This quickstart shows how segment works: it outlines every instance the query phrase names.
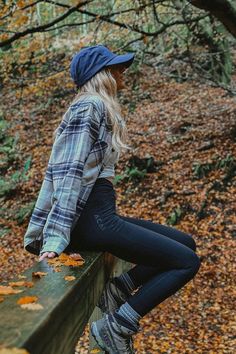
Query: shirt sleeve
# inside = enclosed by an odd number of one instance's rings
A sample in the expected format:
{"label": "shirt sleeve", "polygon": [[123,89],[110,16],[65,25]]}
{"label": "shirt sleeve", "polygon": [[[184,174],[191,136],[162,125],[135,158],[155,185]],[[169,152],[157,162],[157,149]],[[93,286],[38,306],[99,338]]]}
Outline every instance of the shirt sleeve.
{"label": "shirt sleeve", "polygon": [[54,184],[53,203],[43,230],[43,245],[40,252],[40,256],[44,252],[56,252],[59,256],[70,242],[70,234],[74,216],[76,212],[76,207],[81,185],[81,181],[85,162],[89,154],[93,144],[98,138],[102,112],[98,112],[91,102],[81,104],[73,110],[71,116],[67,125],[58,137],[55,139],[50,157],[49,164],[51,164]]}

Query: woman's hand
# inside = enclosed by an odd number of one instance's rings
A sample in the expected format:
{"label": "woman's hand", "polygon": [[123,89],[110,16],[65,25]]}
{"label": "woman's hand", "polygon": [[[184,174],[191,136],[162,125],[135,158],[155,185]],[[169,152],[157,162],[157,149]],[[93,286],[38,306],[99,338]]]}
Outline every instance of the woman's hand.
{"label": "woman's hand", "polygon": [[58,256],[58,254],[54,252],[44,252],[39,258],[39,262],[43,260],[43,259],[47,257],[50,258],[55,258],[53,257]]}

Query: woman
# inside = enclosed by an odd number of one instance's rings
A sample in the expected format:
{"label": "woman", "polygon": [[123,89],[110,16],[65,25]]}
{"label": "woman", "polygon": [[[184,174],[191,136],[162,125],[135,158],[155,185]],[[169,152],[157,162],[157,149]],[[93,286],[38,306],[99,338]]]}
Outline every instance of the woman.
{"label": "woman", "polygon": [[[127,128],[122,117],[117,97],[117,91],[123,88],[123,71],[130,66],[133,60],[133,54],[115,55],[103,46],[100,45],[84,48],[74,56],[71,65],[71,75],[80,91],[75,100],[76,107],[82,107],[82,102],[98,104],[105,109],[103,113],[96,109],[98,123],[95,130],[95,121],[90,126],[90,135],[96,131],[97,140],[89,145],[90,151],[97,141],[101,142],[103,135],[97,129],[102,127],[102,117],[106,120],[106,125],[111,127],[111,138],[107,140],[102,155],[102,166],[92,183],[92,188],[75,226],[72,230],[68,247],[74,251],[88,250],[95,251],[106,251],[122,259],[135,264],[133,268],[108,282],[99,301],[98,305],[104,313],[103,318],[92,323],[91,332],[100,347],[110,353],[134,353],[132,337],[139,330],[139,320],[155,307],[182,287],[194,277],[200,268],[200,260],[196,253],[196,243],[190,235],[173,228],[146,220],[123,216],[116,213],[116,193],[113,186],[114,175],[114,167],[118,160],[121,151],[130,148],[125,142]],[[39,260],[49,257],[54,257],[60,253],[62,248],[54,248],[48,237],[49,244],[45,243]],[[70,127],[70,134],[74,133],[78,126],[82,129],[84,116]],[[89,166],[93,165],[87,156],[83,159],[83,167],[87,160],[85,175],[89,172]],[[94,119],[94,115],[87,114],[87,118]],[[63,129],[68,129],[63,127],[62,135],[66,136]]]}

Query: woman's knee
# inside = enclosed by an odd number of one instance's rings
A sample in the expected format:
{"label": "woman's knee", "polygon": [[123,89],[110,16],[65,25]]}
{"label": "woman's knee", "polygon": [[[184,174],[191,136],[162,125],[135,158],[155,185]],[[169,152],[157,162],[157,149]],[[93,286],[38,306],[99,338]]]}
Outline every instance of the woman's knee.
{"label": "woman's knee", "polygon": [[193,250],[195,253],[196,249],[196,243],[194,239],[191,235],[188,235],[187,239],[186,243],[187,241],[187,246]]}
{"label": "woman's knee", "polygon": [[199,257],[196,253],[192,251],[190,256],[189,258],[188,267],[189,271],[192,276],[192,277],[198,272],[201,265],[201,261]]}

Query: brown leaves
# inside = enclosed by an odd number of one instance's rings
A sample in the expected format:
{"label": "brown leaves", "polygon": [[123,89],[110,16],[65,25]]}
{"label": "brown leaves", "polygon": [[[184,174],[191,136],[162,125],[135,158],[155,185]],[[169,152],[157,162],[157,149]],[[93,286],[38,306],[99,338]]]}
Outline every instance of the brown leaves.
{"label": "brown leaves", "polygon": [[24,304],[33,303],[37,301],[38,299],[38,297],[36,296],[24,296],[26,297],[21,297],[17,302],[17,304],[21,304],[19,305]]}
{"label": "brown leaves", "polygon": [[71,281],[76,279],[76,277],[74,276],[65,276],[64,279],[68,281]]}
{"label": "brown leaves", "polygon": [[[68,266],[77,267],[83,265],[85,261],[80,254],[76,253],[70,254],[62,253],[60,256],[53,259],[47,259],[49,264],[53,264],[55,272],[61,272],[61,266]],[[19,287],[31,288],[34,286],[34,282],[25,280],[20,280],[18,281],[9,281],[9,285],[0,285],[0,295],[5,295],[5,296],[17,294],[22,292],[26,289],[13,289]],[[43,309],[43,305],[34,303],[38,300],[38,296],[25,296],[18,299],[16,303],[24,309],[31,310],[38,310]],[[32,272],[32,279],[40,279],[49,273],[39,271],[37,272]],[[76,280],[76,276],[68,275],[64,277],[65,281],[72,281]],[[26,276],[19,274],[18,278],[22,279],[26,279]],[[5,298],[2,296],[0,296],[0,303],[3,302]]]}
{"label": "brown leaves", "polygon": [[69,255],[65,253],[63,253],[58,256],[60,257],[56,257],[52,259],[47,259],[47,262],[50,264],[54,265],[54,267],[67,266],[72,266],[74,267],[81,266],[83,265],[85,261],[79,253],[74,253]]}
{"label": "brown leaves", "polygon": [[[53,264],[55,272],[61,272],[61,266],[68,266],[77,267],[83,265],[85,261],[82,256],[78,253],[69,254],[63,253],[60,256],[52,259],[47,259],[48,263]],[[9,285],[0,285],[0,295],[8,295],[15,294],[25,291],[22,289],[15,289],[12,287],[22,287],[31,288],[34,286],[34,282],[25,280],[18,281],[9,281]],[[30,310],[38,310],[43,309],[43,306],[39,304],[34,304],[38,300],[38,296],[25,296],[17,299],[17,304],[21,306],[22,308]],[[36,271],[38,272],[32,272],[32,279],[40,279],[48,274],[47,272]],[[64,276],[64,281],[73,281],[77,278],[73,275],[68,275]],[[19,278],[25,279],[27,277],[23,275],[18,275]],[[0,302],[4,302],[4,297],[0,297]]]}
{"label": "brown leaves", "polygon": [[17,304],[21,306],[21,308],[29,310],[39,310],[43,309],[43,306],[40,304],[35,302],[38,301],[38,297],[36,296],[26,296],[24,297],[20,297],[22,298],[18,299]]}
{"label": "brown leaves", "polygon": [[[228,153],[236,157],[236,144],[228,134],[235,121],[235,99],[226,94],[224,90],[193,82],[177,83],[173,81],[169,82],[158,75],[155,70],[146,66],[138,78],[140,83],[138,95],[134,95],[134,91],[127,89],[124,96],[128,105],[123,105],[129,128],[129,143],[134,145],[136,154],[142,159],[147,153],[163,163],[157,172],[148,174],[140,183],[121,183],[116,186],[117,196],[117,212],[124,215],[147,219],[164,224],[176,206],[189,206],[184,216],[175,227],[193,236],[197,243],[197,252],[204,259],[197,277],[177,293],[160,304],[141,320],[141,332],[135,338],[135,346],[138,354],[153,353],[169,353],[173,354],[186,353],[232,353],[236,350],[233,341],[235,329],[234,290],[235,238],[236,234],[235,177],[230,185],[223,190],[210,189],[215,181],[223,177],[222,170],[213,170],[206,176],[200,179],[193,179],[192,162],[211,163],[215,155],[225,157]],[[32,101],[27,100],[23,111],[17,115],[18,129],[21,134],[22,149],[26,155],[32,152],[34,163],[30,171],[30,180],[22,186],[22,193],[10,201],[7,207],[14,209],[15,204],[19,207],[27,201],[34,200],[39,190],[46,164],[50,153],[51,135],[59,122],[67,102],[62,96],[60,100],[62,109],[55,105],[50,110],[50,121],[47,110],[44,117],[41,110],[37,113],[34,108],[41,105],[41,101],[31,95]],[[20,227],[9,218],[6,225],[12,230],[3,241],[7,242],[0,247],[2,267],[2,279],[9,279],[13,274],[31,266],[35,260],[34,256],[17,247],[22,241],[22,236],[27,225]],[[61,254],[58,258],[46,261],[54,266],[54,272],[61,272],[61,266],[76,266],[84,260]],[[117,168],[117,175],[124,172],[129,155],[123,154]],[[88,335],[76,349],[79,354],[87,353]],[[197,220],[196,214],[203,204],[206,213],[204,218]],[[8,102],[5,111],[10,121],[13,116]],[[134,114],[127,111],[134,102],[136,105]],[[39,273],[31,276],[40,278],[46,274]],[[143,98],[143,93],[148,93],[152,99]],[[36,306],[37,302],[20,306]],[[35,119],[32,120],[31,112],[35,112]],[[66,276],[64,281],[70,281],[70,276]],[[15,101],[14,91],[12,95]]]}
{"label": "brown leaves", "polygon": [[33,287],[34,283],[33,282],[25,281],[19,281],[15,282],[9,282],[9,285],[14,287],[15,285],[15,287],[22,286],[29,287]]}
{"label": "brown leaves", "polygon": [[37,271],[39,272],[32,272],[32,278],[39,278],[39,279],[48,274],[47,272],[43,272]]}
{"label": "brown leaves", "polygon": [[17,304],[22,305],[20,306],[24,309],[33,310],[39,310],[43,309],[43,306],[40,304],[35,302],[38,301],[38,297],[36,296],[24,296],[26,297],[21,297],[17,302]]}
{"label": "brown leaves", "polygon": [[21,292],[24,290],[18,290],[14,289],[10,286],[8,286],[0,285],[0,295],[5,295],[16,294]]}

